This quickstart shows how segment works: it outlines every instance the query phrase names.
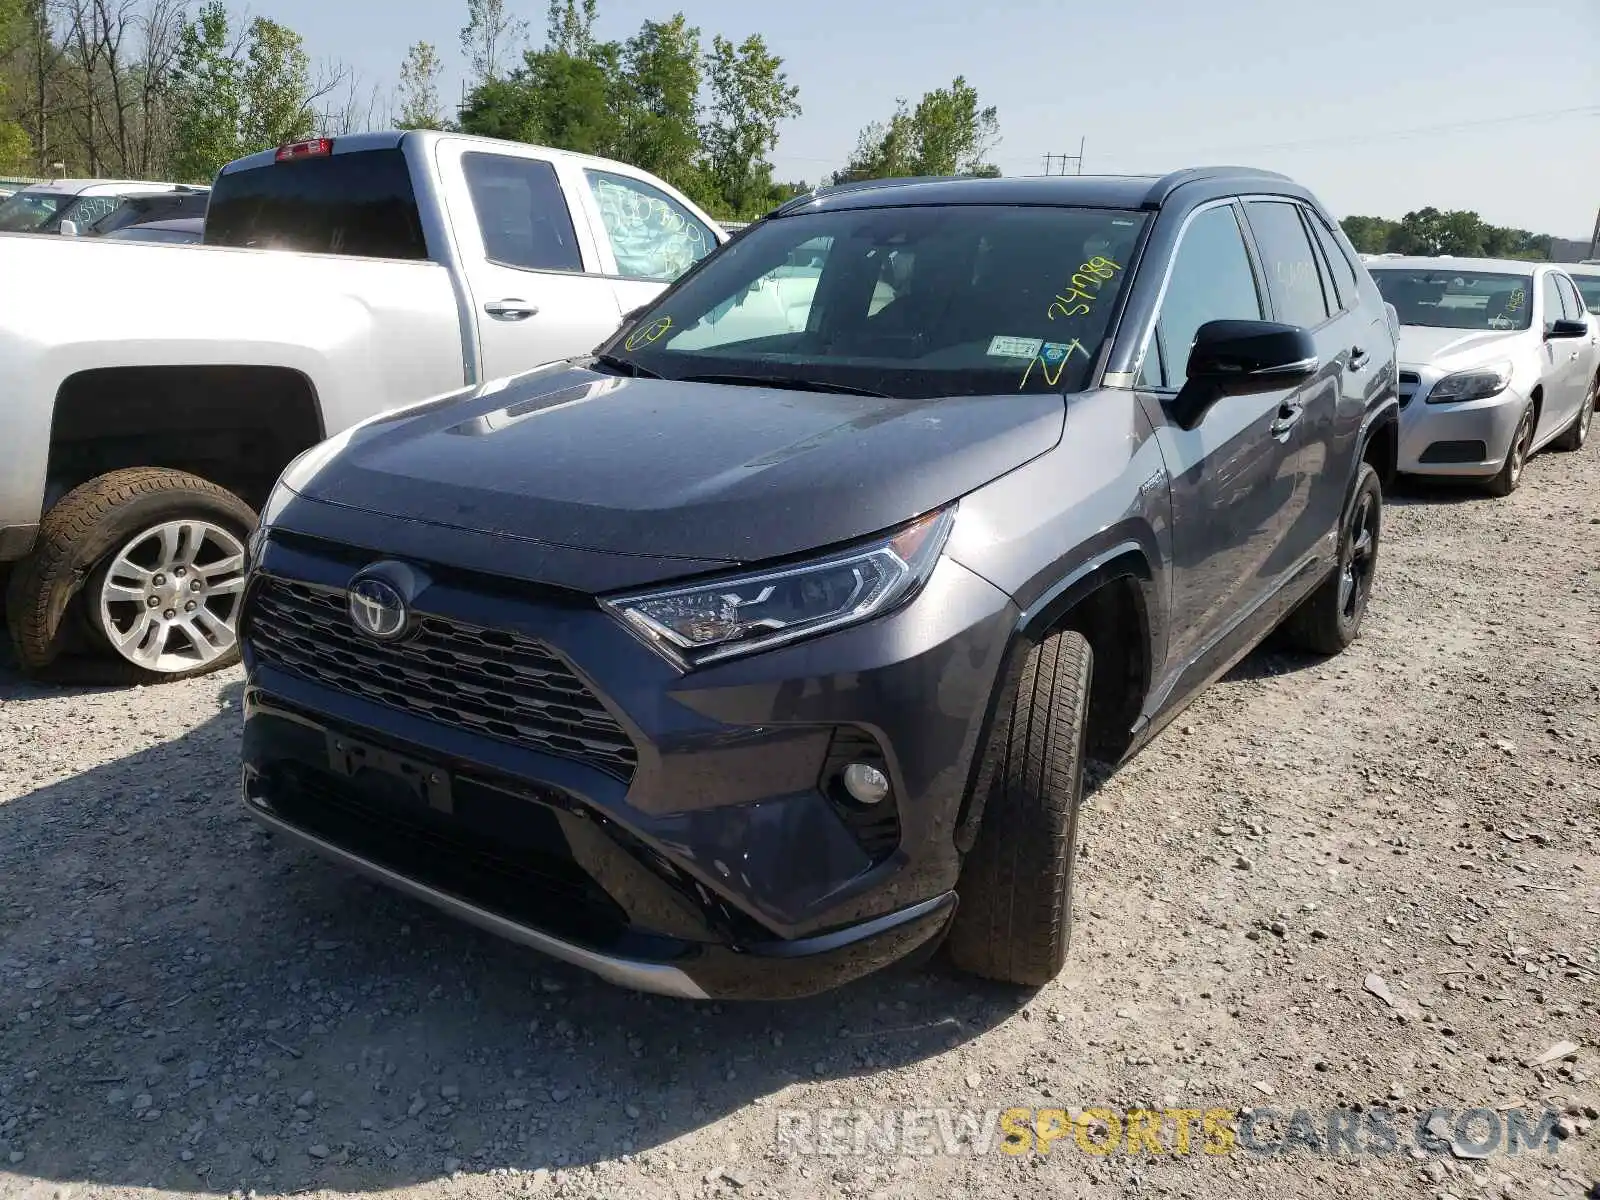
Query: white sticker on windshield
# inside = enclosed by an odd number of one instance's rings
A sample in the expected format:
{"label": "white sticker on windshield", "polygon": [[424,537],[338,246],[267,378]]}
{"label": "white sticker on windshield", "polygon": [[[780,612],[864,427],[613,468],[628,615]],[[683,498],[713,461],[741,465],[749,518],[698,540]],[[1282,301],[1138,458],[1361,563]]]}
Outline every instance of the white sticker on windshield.
{"label": "white sticker on windshield", "polygon": [[997,336],[992,339],[987,352],[989,356],[1024,358],[1032,358],[1038,354],[1042,345],[1042,340],[1010,336]]}

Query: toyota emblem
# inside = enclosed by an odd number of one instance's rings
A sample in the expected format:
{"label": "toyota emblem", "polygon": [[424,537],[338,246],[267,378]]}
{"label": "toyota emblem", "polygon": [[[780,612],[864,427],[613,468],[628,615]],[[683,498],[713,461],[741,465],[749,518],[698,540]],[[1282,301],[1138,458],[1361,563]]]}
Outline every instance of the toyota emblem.
{"label": "toyota emblem", "polygon": [[409,613],[405,599],[395,587],[381,579],[371,576],[356,579],[348,590],[348,610],[352,623],[359,632],[378,640],[395,640],[405,635],[409,625]]}

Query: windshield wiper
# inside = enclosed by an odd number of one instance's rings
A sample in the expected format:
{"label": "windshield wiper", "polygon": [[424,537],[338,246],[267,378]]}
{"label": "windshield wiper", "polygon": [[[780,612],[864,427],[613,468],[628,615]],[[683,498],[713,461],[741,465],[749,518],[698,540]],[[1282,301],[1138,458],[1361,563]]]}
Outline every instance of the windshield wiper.
{"label": "windshield wiper", "polygon": [[592,355],[594,361],[623,375],[639,378],[660,379],[661,375],[630,360],[612,354],[603,353]]}
{"label": "windshield wiper", "polygon": [[892,398],[886,393],[879,391],[826,381],[794,377],[712,373],[676,377],[681,381],[834,393],[880,398]]}

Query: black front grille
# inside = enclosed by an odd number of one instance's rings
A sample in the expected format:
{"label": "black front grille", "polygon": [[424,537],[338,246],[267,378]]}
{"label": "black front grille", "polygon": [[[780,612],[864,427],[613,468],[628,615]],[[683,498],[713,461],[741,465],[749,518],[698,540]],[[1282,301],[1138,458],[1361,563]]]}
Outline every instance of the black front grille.
{"label": "black front grille", "polygon": [[249,600],[245,637],[258,660],[296,676],[409,713],[594,766],[628,782],[637,764],[637,749],[613,717],[571,670],[538,641],[508,632],[485,629],[434,616],[424,616],[415,635],[400,643],[382,643],[357,634],[348,617],[345,592],[263,577]]}

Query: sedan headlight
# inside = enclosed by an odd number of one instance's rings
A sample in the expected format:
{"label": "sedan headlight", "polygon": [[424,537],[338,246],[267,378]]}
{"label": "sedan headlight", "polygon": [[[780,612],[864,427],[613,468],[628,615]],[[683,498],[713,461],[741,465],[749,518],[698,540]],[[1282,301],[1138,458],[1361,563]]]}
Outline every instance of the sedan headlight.
{"label": "sedan headlight", "polygon": [[1485,398],[1499,393],[1509,385],[1512,373],[1512,363],[1504,362],[1485,367],[1454,373],[1443,378],[1428,392],[1427,403],[1461,402]]}
{"label": "sedan headlight", "polygon": [[871,619],[907,600],[923,585],[936,564],[954,518],[954,506],[927,515],[879,539],[833,555],[797,565],[722,577],[683,587],[606,599],[602,604],[652,646],[681,666],[695,666],[751,653]]}

